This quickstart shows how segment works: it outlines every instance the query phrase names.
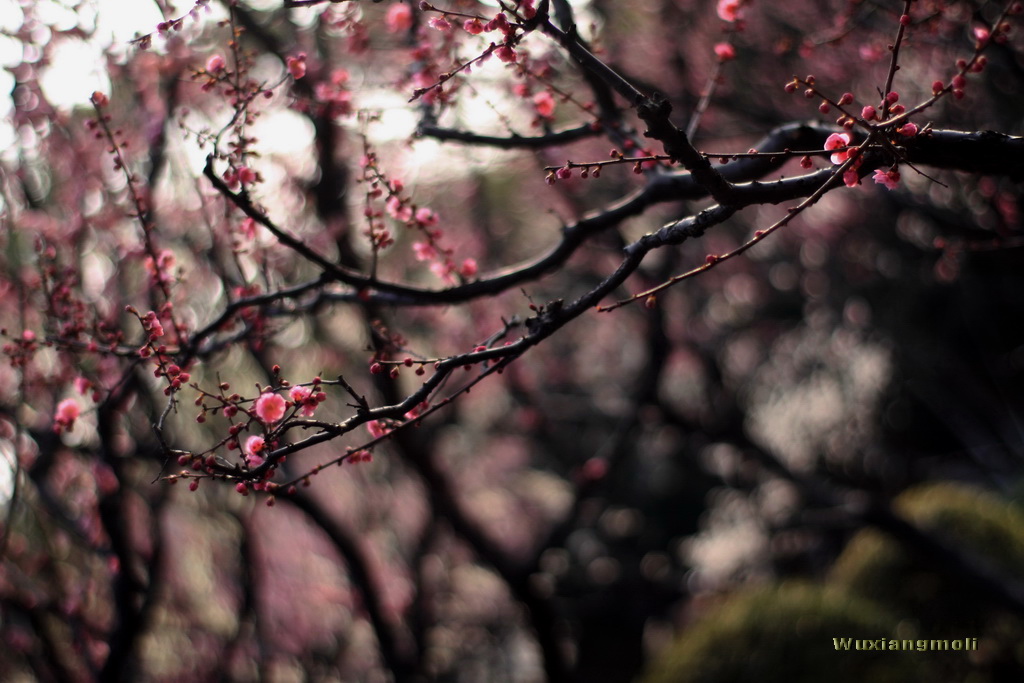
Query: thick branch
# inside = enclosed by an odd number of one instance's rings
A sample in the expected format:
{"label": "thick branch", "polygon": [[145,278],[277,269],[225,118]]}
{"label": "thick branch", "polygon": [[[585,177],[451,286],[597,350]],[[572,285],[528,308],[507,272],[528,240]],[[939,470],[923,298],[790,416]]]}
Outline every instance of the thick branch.
{"label": "thick branch", "polygon": [[375,576],[362,549],[350,533],[340,525],[306,494],[281,497],[306,514],[328,537],[346,563],[350,580],[359,589],[367,616],[378,640],[383,660],[398,682],[413,680],[415,669],[415,659],[409,651],[408,644],[403,642],[385,616],[381,598],[383,591],[379,577]]}
{"label": "thick branch", "polygon": [[500,149],[541,149],[562,144],[566,144],[598,135],[601,131],[587,124],[564,130],[536,136],[521,136],[517,134],[506,136],[492,136],[457,130],[424,123],[417,130],[417,136],[431,137],[441,141],[450,141],[468,144],[493,147]]}

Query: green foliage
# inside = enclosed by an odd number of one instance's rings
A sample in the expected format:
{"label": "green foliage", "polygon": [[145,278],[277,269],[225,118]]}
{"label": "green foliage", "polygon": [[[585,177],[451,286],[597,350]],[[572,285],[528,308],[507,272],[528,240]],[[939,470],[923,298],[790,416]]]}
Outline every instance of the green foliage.
{"label": "green foliage", "polygon": [[896,620],[878,606],[834,588],[792,583],[743,591],[733,596],[687,631],[649,671],[643,683],[821,683],[901,682],[930,681],[929,666],[923,654],[880,651],[836,651],[832,638],[875,639],[892,636],[897,626]]}
{"label": "green foliage", "polygon": [[[869,528],[856,534],[837,561],[825,586],[788,584],[741,591],[727,599],[690,628],[649,671],[644,683],[827,682],[831,683],[939,680],[933,675],[940,670],[944,680],[985,681],[1017,680],[1024,667],[1024,624],[972,588],[903,549],[895,540],[879,531]],[[1024,513],[1015,505],[984,491],[957,484],[935,483],[908,490],[896,500],[895,509],[908,520],[1007,577],[1024,576]],[[942,652],[836,651],[833,637],[860,639],[979,639],[977,652]]]}
{"label": "green foliage", "polygon": [[[864,530],[854,537],[834,566],[831,580],[858,594],[946,628],[962,628],[982,625],[994,608],[969,586],[958,583],[901,549],[895,541],[875,530]],[[1015,506],[992,494],[960,485],[941,483],[919,487],[906,492],[896,500],[895,509],[910,521],[945,540],[963,553],[974,556],[1006,576],[1024,576],[1024,514]]]}
{"label": "green foliage", "polygon": [[[981,664],[988,666],[1006,666],[1018,671],[1024,669],[1024,625],[1018,617],[1007,613],[966,582],[957,580],[902,549],[894,540],[872,528],[856,534],[834,565],[830,582],[886,607],[904,619],[904,623],[918,632],[919,637],[977,637],[986,655]],[[1002,576],[1013,578],[1024,576],[1024,516],[1019,507],[993,494],[958,484],[938,483],[925,485],[905,492],[895,502],[895,509],[910,521],[944,540],[962,553],[988,565]]]}

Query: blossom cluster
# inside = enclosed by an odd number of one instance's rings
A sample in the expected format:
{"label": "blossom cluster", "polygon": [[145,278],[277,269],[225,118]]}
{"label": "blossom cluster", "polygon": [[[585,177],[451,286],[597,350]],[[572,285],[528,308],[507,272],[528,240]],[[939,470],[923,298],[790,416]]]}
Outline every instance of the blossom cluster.
{"label": "blossom cluster", "polygon": [[[454,249],[441,245],[445,235],[443,229],[439,228],[440,218],[436,211],[428,207],[418,205],[404,192],[405,184],[401,179],[388,177],[381,168],[376,155],[367,146],[360,162],[363,173],[362,180],[367,186],[364,214],[369,226],[363,233],[369,238],[375,253],[394,244],[394,238],[384,222],[385,215],[420,235],[420,239],[413,242],[411,247],[417,261],[429,262],[431,271],[446,283],[455,285],[457,278],[468,279],[476,276],[479,269],[474,258],[465,258],[458,264],[454,258]],[[383,199],[383,209],[378,205]]]}

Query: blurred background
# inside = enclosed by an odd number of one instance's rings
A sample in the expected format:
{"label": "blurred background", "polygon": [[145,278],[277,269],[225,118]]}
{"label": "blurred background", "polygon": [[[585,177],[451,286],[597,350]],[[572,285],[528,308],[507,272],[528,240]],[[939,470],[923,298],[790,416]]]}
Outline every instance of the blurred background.
{"label": "blurred background", "polygon": [[[0,579],[0,679],[12,681],[647,681],[1019,681],[1024,674],[1024,514],[1022,500],[1024,356],[1020,180],[904,166],[896,191],[872,184],[835,191],[757,248],[659,295],[656,304],[586,314],[445,409],[375,447],[372,462],[323,469],[294,497],[239,496],[232,485],[203,480],[196,491],[160,478],[179,469],[150,425],[164,419],[172,448],[199,453],[226,437],[223,418],[197,422],[189,393],[173,411],[145,365],[93,346],[135,345],[141,331],[123,307],[149,310],[152,272],[132,216],[130,188],[86,123],[92,90],[110,93],[109,112],[158,224],[155,236],[172,261],[174,311],[193,330],[210,323],[239,292],[274,291],[316,279],[317,269],[232,211],[200,175],[215,134],[231,139],[232,108],[222,86],[204,90],[203,66],[217,53],[274,92],[245,126],[263,182],[253,191],[269,216],[332,260],[427,288],[447,285],[412,248],[416,234],[394,225],[395,247],[376,255],[363,235],[369,194],[365,158],[436,214],[454,260],[474,259],[483,277],[547,252],[570,224],[639,190],[657,172],[611,166],[595,177],[544,183],[545,167],[608,158],[614,134],[538,150],[477,145],[416,133],[418,124],[495,136],[534,136],[587,123],[590,92],[557,44],[533,34],[519,45],[519,70],[493,59],[460,76],[440,101],[407,103],[418,74],[443,72],[456,54],[467,60],[488,46],[434,30],[413,2],[408,26],[389,2],[318,3],[286,10],[280,2],[154,6],[131,30],[111,27],[112,5],[47,1],[2,4],[5,102],[0,290],[6,360],[0,368],[0,490],[3,562]],[[712,0],[633,2],[567,2],[594,52],[643,90],[667,93],[681,127],[710,94],[692,139],[701,152],[743,153],[783,123],[836,120],[782,86],[811,72],[822,90],[877,105],[903,3],[804,0],[742,3],[741,26],[721,19]],[[208,391],[225,381],[241,393],[284,377],[296,383],[341,375],[374,406],[397,402],[422,381],[408,370],[393,380],[366,370],[383,350],[434,359],[465,351],[506,328],[517,339],[533,305],[581,296],[616,268],[623,245],[711,203],[663,201],[591,238],[557,272],[485,299],[444,306],[388,306],[323,285],[310,297],[262,304],[189,368],[194,383]],[[1006,2],[916,2],[894,87],[908,107],[931,96],[931,82],[949,79]],[[961,99],[946,98],[914,119],[922,126],[1020,135],[1024,113],[1020,30],[1015,22],[1006,42],[992,45]],[[748,207],[695,241],[654,252],[615,297],[626,297],[737,246],[786,214],[784,204]],[[835,651],[834,639],[977,639],[977,649],[960,652]],[[369,439],[363,430],[293,455],[281,475],[295,477]],[[352,397],[334,385],[316,417],[337,422],[352,415]],[[55,407],[70,396],[82,408],[73,430],[53,431]],[[141,52],[125,42],[181,15],[187,19]],[[319,108],[324,84],[351,94],[354,113]],[[93,76],[69,73],[66,54],[99,54]],[[307,53],[306,78],[284,83],[286,58]],[[492,17],[497,3],[453,1],[444,8]],[[733,44],[736,59],[718,63],[714,45]],[[549,118],[536,106],[543,91],[558,103]],[[803,174],[795,158],[769,178]],[[239,26],[239,52],[227,42]]]}

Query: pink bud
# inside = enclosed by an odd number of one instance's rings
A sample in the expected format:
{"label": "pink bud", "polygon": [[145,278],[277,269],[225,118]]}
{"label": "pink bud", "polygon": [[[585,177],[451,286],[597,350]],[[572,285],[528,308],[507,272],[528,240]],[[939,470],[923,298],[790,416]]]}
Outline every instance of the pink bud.
{"label": "pink bud", "polygon": [[218,54],[214,54],[209,57],[207,61],[205,70],[209,73],[216,73],[224,69],[226,65],[224,58]]}
{"label": "pink bud", "polygon": [[917,125],[911,122],[908,122],[897,130],[898,133],[902,135],[907,137],[911,137],[917,134],[918,130]]}
{"label": "pink bud", "polygon": [[719,43],[714,46],[714,52],[719,61],[723,62],[731,60],[736,57],[736,52],[734,46],[728,43]]}

